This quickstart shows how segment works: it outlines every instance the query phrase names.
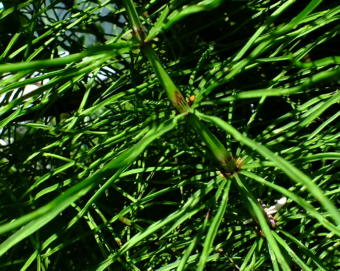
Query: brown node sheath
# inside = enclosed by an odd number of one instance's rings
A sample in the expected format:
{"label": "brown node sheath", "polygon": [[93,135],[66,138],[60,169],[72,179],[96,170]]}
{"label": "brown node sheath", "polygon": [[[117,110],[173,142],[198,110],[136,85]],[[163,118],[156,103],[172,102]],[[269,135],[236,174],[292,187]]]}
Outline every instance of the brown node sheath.
{"label": "brown node sheath", "polygon": [[176,103],[178,104],[182,104],[184,102],[184,98],[180,92],[176,90],[175,93]]}
{"label": "brown node sheath", "polygon": [[231,162],[231,160],[234,160],[235,165],[235,169],[234,167],[233,171],[227,171],[227,169],[226,168],[222,168],[220,171],[220,174],[224,177],[226,178],[234,176],[240,171],[243,165],[243,159],[239,158],[235,159],[231,156],[228,156],[228,161]]}
{"label": "brown node sheath", "polygon": [[173,101],[173,105],[182,113],[182,112],[186,112],[187,111],[186,107],[188,107],[187,101],[185,99],[181,93],[177,90],[175,92],[175,101]]}
{"label": "brown node sheath", "polygon": [[133,34],[134,36],[139,42],[144,43],[145,37],[145,33],[142,26],[138,27],[134,27],[133,30]]}

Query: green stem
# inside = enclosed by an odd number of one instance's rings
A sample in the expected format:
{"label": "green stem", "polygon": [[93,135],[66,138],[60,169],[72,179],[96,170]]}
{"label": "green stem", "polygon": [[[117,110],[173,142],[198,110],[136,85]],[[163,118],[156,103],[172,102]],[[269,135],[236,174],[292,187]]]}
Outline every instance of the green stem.
{"label": "green stem", "polygon": [[227,176],[237,171],[237,167],[236,162],[231,153],[228,152],[224,146],[219,140],[208,128],[203,122],[198,119],[196,115],[191,114],[187,117],[190,123],[202,139],[207,145],[215,158],[218,162],[221,171],[224,176]]}
{"label": "green stem", "polygon": [[154,71],[162,86],[165,90],[173,106],[181,113],[187,113],[190,111],[190,107],[186,100],[166,71],[163,67],[154,51],[151,46],[148,44],[141,50],[148,59],[154,70]]}
{"label": "green stem", "polygon": [[189,122],[207,145],[217,161],[223,175],[227,177],[237,171],[237,167],[236,162],[231,153],[228,152],[224,146],[218,139],[193,113],[188,103],[171,78],[164,68],[152,47],[151,43],[145,41],[145,34],[132,0],[123,0],[127,11],[131,26],[133,27],[134,37],[140,44],[140,48],[152,66],[154,71],[162,86],[165,90],[172,104],[179,113],[189,113],[187,118]]}
{"label": "green stem", "polygon": [[144,32],[143,27],[139,19],[139,17],[132,0],[123,0],[124,6],[125,4],[126,9],[129,19],[131,25],[133,29],[134,38],[139,42],[142,44],[144,42],[145,36]]}

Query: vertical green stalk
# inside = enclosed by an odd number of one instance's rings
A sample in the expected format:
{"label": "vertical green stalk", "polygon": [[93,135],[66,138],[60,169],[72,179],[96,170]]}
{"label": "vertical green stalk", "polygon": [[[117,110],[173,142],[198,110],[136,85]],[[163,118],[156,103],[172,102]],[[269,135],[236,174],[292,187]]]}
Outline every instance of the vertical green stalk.
{"label": "vertical green stalk", "polygon": [[212,132],[208,128],[203,122],[198,119],[196,115],[190,114],[188,117],[189,122],[207,145],[218,163],[222,174],[226,177],[237,171],[237,167],[236,162],[231,153],[228,152],[224,146]]}
{"label": "vertical green stalk", "polygon": [[186,113],[190,112],[190,107],[186,100],[166,71],[163,67],[159,59],[152,48],[150,44],[145,45],[147,46],[140,48],[144,54],[148,59],[154,70],[154,71],[162,86],[165,90],[173,106],[181,113]]}
{"label": "vertical green stalk", "polygon": [[152,47],[150,42],[145,42],[145,35],[143,27],[139,19],[138,14],[134,6],[133,0],[123,0],[125,6],[127,11],[130,23],[133,29],[134,37],[139,44],[142,52],[146,57],[150,63],[156,75],[167,94],[169,99],[178,112],[188,114],[187,119],[189,122],[207,145],[217,161],[222,174],[226,177],[231,175],[237,171],[237,164],[231,153],[228,152],[224,146],[212,132],[194,115],[188,103],[173,81],[164,68]]}
{"label": "vertical green stalk", "polygon": [[268,243],[269,249],[273,251],[273,256],[272,260],[274,266],[276,262],[276,259],[283,271],[290,271],[291,269],[284,256],[281,251],[280,247],[276,241],[268,224],[267,219],[262,207],[261,207],[256,199],[246,186],[237,175],[235,179],[238,188],[242,194],[245,201],[247,207],[250,213],[261,228]]}
{"label": "vertical green stalk", "polygon": [[126,8],[127,13],[129,18],[130,23],[132,26],[134,37],[140,44],[143,44],[144,43],[145,35],[141,22],[140,22],[138,14],[135,8],[132,0],[123,0],[124,5]]}

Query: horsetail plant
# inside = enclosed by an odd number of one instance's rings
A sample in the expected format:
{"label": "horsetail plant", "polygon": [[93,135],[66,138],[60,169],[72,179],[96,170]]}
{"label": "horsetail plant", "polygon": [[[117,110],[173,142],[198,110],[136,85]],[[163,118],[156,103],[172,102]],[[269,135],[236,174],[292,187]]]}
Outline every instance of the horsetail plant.
{"label": "horsetail plant", "polygon": [[188,121],[200,136],[201,138],[207,145],[217,162],[222,174],[226,176],[229,176],[235,173],[241,165],[226,149],[223,144],[219,141],[217,137],[213,135],[207,127],[193,114],[188,102],[167,73],[153,49],[151,45],[151,41],[146,42],[145,37],[147,36],[144,32],[144,28],[140,21],[132,0],[123,0],[126,8],[135,39],[140,43],[140,48],[151,64],[156,75],[167,94],[169,99],[178,112],[182,113],[186,113],[190,116],[187,117]]}
{"label": "horsetail plant", "polygon": [[0,270],[145,270],[149,271],[302,270],[339,270],[340,213],[336,206],[339,196],[339,109],[339,32],[340,8],[336,1],[256,0],[248,1],[228,0],[144,0],[102,1],[25,0],[21,1],[0,1]]}

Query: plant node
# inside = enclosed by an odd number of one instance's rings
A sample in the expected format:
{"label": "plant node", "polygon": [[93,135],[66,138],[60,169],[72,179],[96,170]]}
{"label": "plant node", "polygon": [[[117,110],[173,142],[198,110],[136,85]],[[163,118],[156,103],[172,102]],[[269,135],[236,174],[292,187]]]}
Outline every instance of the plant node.
{"label": "plant node", "polygon": [[[237,175],[240,170],[242,167],[244,163],[244,161],[242,158],[238,158],[234,159],[230,154],[230,160],[229,158],[226,164],[228,165],[221,169],[220,174],[224,177],[226,178],[231,177]],[[234,164],[231,170],[230,168],[232,167],[228,166],[232,163],[234,163]]]}

